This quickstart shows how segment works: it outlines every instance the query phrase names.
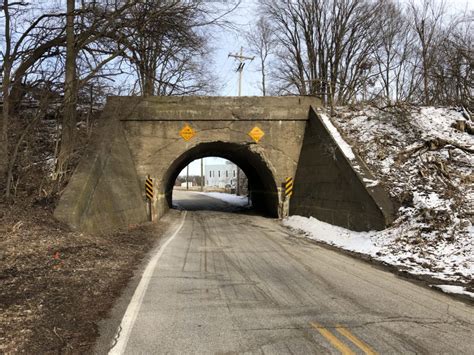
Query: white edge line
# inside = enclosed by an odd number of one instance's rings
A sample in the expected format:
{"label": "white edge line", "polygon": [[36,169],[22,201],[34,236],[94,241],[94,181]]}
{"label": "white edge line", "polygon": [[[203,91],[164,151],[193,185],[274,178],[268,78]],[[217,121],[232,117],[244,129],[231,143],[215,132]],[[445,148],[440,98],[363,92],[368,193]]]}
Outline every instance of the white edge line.
{"label": "white edge line", "polygon": [[169,243],[173,240],[183,227],[186,215],[186,211],[185,211],[180,225],[170,238],[161,246],[159,250],[152,258],[149,262],[134,293],[126,310],[116,334],[117,344],[110,350],[108,354],[113,355],[120,355],[124,353],[133,327],[140,309],[145,294],[149,284],[149,282],[155,269],[157,263]]}

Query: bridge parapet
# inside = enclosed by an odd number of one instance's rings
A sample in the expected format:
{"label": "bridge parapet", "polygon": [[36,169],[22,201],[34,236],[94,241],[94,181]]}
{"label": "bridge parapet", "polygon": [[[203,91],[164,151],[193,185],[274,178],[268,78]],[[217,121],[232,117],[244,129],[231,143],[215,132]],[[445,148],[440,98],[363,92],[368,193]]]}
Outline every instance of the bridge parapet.
{"label": "bridge parapet", "polygon": [[310,106],[318,107],[322,104],[319,99],[311,97],[217,97],[149,97],[145,98],[125,97],[109,97],[108,105],[120,107],[127,107],[130,112],[126,118],[119,118],[123,121],[152,121],[156,120],[175,121],[307,121]]}

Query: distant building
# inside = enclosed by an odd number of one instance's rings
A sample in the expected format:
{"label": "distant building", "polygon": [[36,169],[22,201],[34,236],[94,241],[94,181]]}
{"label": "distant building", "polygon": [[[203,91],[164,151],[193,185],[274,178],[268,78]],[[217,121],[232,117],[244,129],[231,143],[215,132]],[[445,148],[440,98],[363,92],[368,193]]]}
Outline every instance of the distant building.
{"label": "distant building", "polygon": [[237,184],[237,171],[238,167],[232,163],[227,164],[205,165],[205,185],[209,187],[228,188],[235,188]]}

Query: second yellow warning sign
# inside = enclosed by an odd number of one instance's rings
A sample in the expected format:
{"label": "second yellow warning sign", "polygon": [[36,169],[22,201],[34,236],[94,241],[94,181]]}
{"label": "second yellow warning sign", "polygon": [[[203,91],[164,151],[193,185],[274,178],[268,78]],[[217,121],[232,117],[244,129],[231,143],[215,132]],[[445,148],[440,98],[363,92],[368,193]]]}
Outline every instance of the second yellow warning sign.
{"label": "second yellow warning sign", "polygon": [[188,141],[193,138],[196,134],[196,133],[187,123],[180,131],[179,133],[182,138],[186,141]]}
{"label": "second yellow warning sign", "polygon": [[247,134],[257,143],[258,143],[265,134],[258,126],[256,126]]}

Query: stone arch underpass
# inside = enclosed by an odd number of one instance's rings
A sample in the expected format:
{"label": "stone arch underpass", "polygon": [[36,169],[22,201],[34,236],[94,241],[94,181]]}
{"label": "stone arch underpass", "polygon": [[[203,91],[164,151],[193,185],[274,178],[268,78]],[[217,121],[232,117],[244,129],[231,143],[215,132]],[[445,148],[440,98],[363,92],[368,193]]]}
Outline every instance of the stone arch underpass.
{"label": "stone arch underpass", "polygon": [[[171,206],[173,184],[180,171],[191,161],[208,156],[218,156],[235,162],[248,176],[252,201],[255,207],[266,215],[274,217],[289,213],[316,217],[324,221],[357,230],[381,229],[392,221],[393,209],[390,199],[381,186],[366,186],[364,182],[374,179],[360,159],[349,160],[343,153],[318,114],[320,101],[309,97],[154,97],[110,97],[103,111],[98,128],[92,138],[86,154],[75,171],[55,211],[55,217],[74,229],[94,233],[105,232],[147,221],[148,215],[144,184],[147,175],[153,179],[154,196],[152,202],[153,219],[158,220]],[[294,177],[295,188],[291,201],[285,200],[282,185],[286,177]],[[256,128],[265,134],[256,142],[248,133]],[[182,137],[185,126],[190,135]]]}
{"label": "stone arch underpass", "polygon": [[171,207],[172,201],[172,192],[174,183],[180,171],[194,160],[211,156],[216,157],[220,157],[231,161],[241,168],[248,178],[249,184],[249,192],[255,209],[265,215],[273,217],[278,217],[278,208],[279,204],[277,183],[269,165],[265,160],[265,157],[256,152],[251,149],[251,145],[232,143],[219,141],[198,144],[181,155],[173,162],[164,176],[163,191],[160,192],[165,194],[168,206]]}

